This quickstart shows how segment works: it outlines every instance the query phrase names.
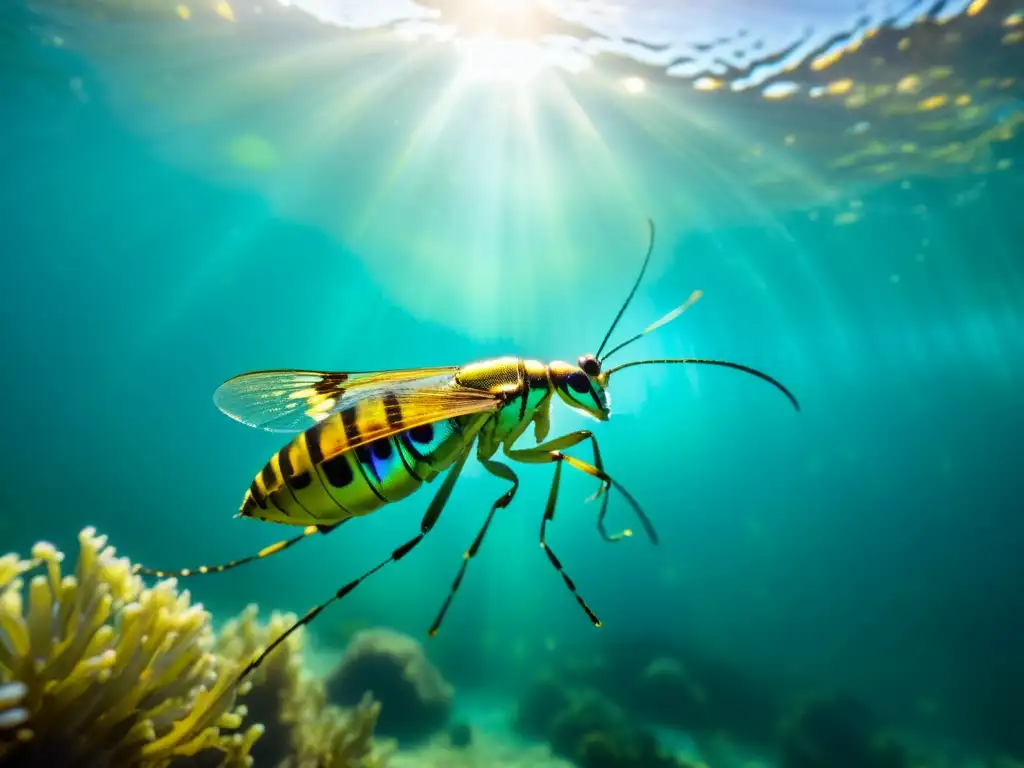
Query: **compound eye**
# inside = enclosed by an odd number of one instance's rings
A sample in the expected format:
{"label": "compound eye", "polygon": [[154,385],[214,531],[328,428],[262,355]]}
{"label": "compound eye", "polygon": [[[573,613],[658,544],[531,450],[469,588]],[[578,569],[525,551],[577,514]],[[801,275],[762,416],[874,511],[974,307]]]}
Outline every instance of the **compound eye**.
{"label": "compound eye", "polygon": [[574,372],[567,377],[567,383],[570,388],[579,393],[587,393],[590,389],[590,385],[587,376],[582,373]]}
{"label": "compound eye", "polygon": [[582,356],[578,362],[583,371],[590,377],[597,377],[600,373],[600,364],[593,356]]}

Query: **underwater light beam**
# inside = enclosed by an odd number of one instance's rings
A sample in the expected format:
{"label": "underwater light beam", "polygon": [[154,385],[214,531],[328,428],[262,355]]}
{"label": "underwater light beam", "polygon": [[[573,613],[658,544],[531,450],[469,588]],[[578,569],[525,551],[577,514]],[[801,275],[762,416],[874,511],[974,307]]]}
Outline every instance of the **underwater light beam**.
{"label": "underwater light beam", "polygon": [[[523,127],[522,132],[527,145],[528,183],[535,192],[542,211],[547,230],[555,234],[558,241],[555,252],[562,254],[571,254],[570,249],[563,246],[569,239],[564,217],[557,214],[557,195],[551,194],[555,181],[548,170],[552,164],[543,161],[544,150],[539,129],[539,120],[535,100],[530,93],[521,90],[517,99],[517,119]],[[533,292],[524,292],[523,298],[528,304],[525,309],[534,310],[538,304]]]}
{"label": "underwater light beam", "polygon": [[400,179],[420,156],[428,154],[429,150],[443,133],[445,126],[449,123],[461,97],[465,83],[456,77],[446,86],[434,104],[412,132],[403,151],[396,157],[392,166],[384,173],[381,181],[374,193],[370,195],[362,213],[354,225],[356,233],[361,234],[365,232],[375,211],[396,187]]}
{"label": "underwater light beam", "polygon": [[627,175],[617,155],[611,148],[585,108],[576,97],[568,85],[559,79],[561,97],[559,101],[568,120],[584,139],[589,141],[597,152],[606,172],[611,175],[615,188],[626,191],[622,198],[635,202],[639,200],[634,179]]}

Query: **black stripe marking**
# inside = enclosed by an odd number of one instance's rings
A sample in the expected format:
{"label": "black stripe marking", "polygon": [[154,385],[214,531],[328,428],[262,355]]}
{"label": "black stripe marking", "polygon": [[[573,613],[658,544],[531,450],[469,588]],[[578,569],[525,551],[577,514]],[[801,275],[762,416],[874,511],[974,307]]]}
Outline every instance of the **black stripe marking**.
{"label": "black stripe marking", "polygon": [[[276,508],[282,512],[286,517],[291,517],[284,505],[280,504],[275,500],[274,495],[279,493],[283,489],[279,488],[273,488],[276,484],[276,478],[272,464],[273,458],[264,465],[261,475],[264,485],[268,492],[268,501]],[[294,496],[290,488],[287,487],[287,483],[281,483],[287,490],[287,494]]]}
{"label": "black stripe marking", "polygon": [[598,410],[602,410],[602,405],[598,396],[591,382],[588,377],[588,382],[589,392]]}
{"label": "black stripe marking", "polygon": [[334,396],[340,399],[345,390],[341,385],[350,377],[345,373],[329,373],[322,376],[319,381],[312,385],[312,388],[319,394],[327,396]]}
{"label": "black stripe marking", "polygon": [[426,444],[432,441],[434,436],[434,427],[433,423],[425,423],[412,428],[406,432],[407,436],[412,440],[421,444]]}
{"label": "black stripe marking", "polygon": [[364,466],[369,468],[374,478],[379,485],[382,481],[376,470],[372,456],[372,444],[367,445],[365,444],[355,449],[355,454],[359,463]]}
{"label": "black stripe marking", "polygon": [[527,406],[528,396],[530,389],[528,373],[524,362],[521,359],[518,364],[519,386],[521,393],[521,400],[519,416],[519,421],[522,422],[525,417]]}
{"label": "black stripe marking", "polygon": [[318,515],[314,514],[310,508],[305,506],[295,493],[296,490],[301,490],[311,485],[312,479],[308,471],[297,475],[293,475],[293,467],[290,460],[290,444],[281,449],[278,453],[278,462],[284,484],[295,503],[311,518],[317,519]]}
{"label": "black stripe marking", "polygon": [[263,510],[267,509],[266,500],[254,479],[250,486],[250,495],[254,502]]}
{"label": "black stripe marking", "polygon": [[364,462],[371,461],[367,447],[364,445],[356,449],[355,463],[363,477],[367,486],[383,503],[387,503],[387,499],[382,496],[370,479],[365,469]]}
{"label": "black stripe marking", "polygon": [[348,453],[342,453],[323,462],[321,467],[328,482],[335,488],[343,488],[349,485],[354,479],[354,475],[348,460],[349,458]]}
{"label": "black stripe marking", "polygon": [[340,416],[346,438],[349,444],[352,445],[358,442],[360,438],[360,431],[358,426],[355,408],[350,408],[340,412]]}
{"label": "black stripe marking", "polygon": [[[316,447],[314,451],[308,444],[311,430],[307,430],[305,437],[307,444],[307,453],[314,468],[311,472],[316,478],[319,485],[325,494],[346,516],[351,517],[352,513],[339,502],[325,485],[324,476],[327,476],[329,483],[332,479],[329,473],[333,473],[337,470],[333,466],[329,468],[324,461],[319,443],[319,432],[312,435]],[[351,482],[352,474],[346,462],[345,467],[341,472],[347,472],[349,478],[344,484]],[[345,453],[332,457],[332,461],[340,458],[344,462]],[[323,476],[315,469],[318,464],[322,467]],[[338,480],[342,479],[343,475],[339,475]]]}
{"label": "black stripe marking", "polygon": [[261,475],[264,486],[267,490],[269,494],[276,483],[276,479],[270,462],[268,461],[261,471]]}
{"label": "black stripe marking", "polygon": [[305,444],[306,450],[311,463],[314,467],[322,463],[324,459],[320,442],[320,432],[322,421],[316,425],[306,430],[304,434]]}
{"label": "black stripe marking", "polygon": [[393,455],[393,447],[390,438],[383,438],[377,440],[370,444],[370,448],[373,456],[382,461],[386,461]]}
{"label": "black stripe marking", "polygon": [[290,477],[293,473],[293,468],[290,460],[289,449],[290,446],[286,446],[278,451],[278,461],[282,477],[286,484],[288,484]]}
{"label": "black stripe marking", "polygon": [[400,402],[397,396],[390,392],[384,395],[383,400],[386,421],[389,427],[395,430],[401,429],[403,424],[402,410]]}
{"label": "black stripe marking", "polygon": [[400,437],[402,444],[408,451],[415,461],[427,463],[424,455],[419,452],[413,445],[413,441],[410,436],[410,432],[407,431],[402,433]]}
{"label": "black stripe marking", "polygon": [[[295,490],[303,490],[311,485],[312,479],[309,472],[305,472],[296,474],[290,460],[290,446],[287,446],[279,451],[278,458],[282,476],[286,485]],[[303,506],[296,497],[296,501],[305,509],[304,504]]]}
{"label": "black stripe marking", "polygon": [[406,472],[413,478],[422,484],[423,479],[417,474],[409,463],[406,457],[406,452],[403,448],[409,449],[407,435],[403,433],[396,437],[396,450]]}

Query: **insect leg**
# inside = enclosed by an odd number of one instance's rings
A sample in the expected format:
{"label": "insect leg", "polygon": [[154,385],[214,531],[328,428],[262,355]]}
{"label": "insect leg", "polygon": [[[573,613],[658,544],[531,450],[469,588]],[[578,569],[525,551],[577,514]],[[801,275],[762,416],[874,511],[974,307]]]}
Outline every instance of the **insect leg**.
{"label": "insect leg", "polygon": [[390,563],[401,559],[411,551],[433,528],[448,500],[470,452],[468,447],[459,457],[451,468],[427,509],[421,521],[421,530],[419,534],[394,550],[389,557],[342,587],[327,600],[311,609],[271,643],[245,667],[236,680],[236,684],[241,683],[248,674],[255,670],[272,651],[298,629],[310,623],[324,610],[330,605],[350,593],[366,579]]}
{"label": "insect leg", "polygon": [[160,578],[176,577],[186,577],[196,575],[222,572],[253,561],[260,560],[287,549],[311,535],[318,533],[328,534],[347,520],[332,525],[314,525],[306,526],[301,534],[288,539],[282,540],[268,546],[254,554],[243,558],[218,565],[209,566],[205,565],[196,567],[171,571],[152,569],[137,565],[133,567],[133,572]]}
{"label": "insect leg", "polygon": [[[529,450],[548,452],[554,450],[563,450],[574,446],[588,439],[591,441],[594,457],[594,464],[600,471],[604,469],[596,437],[588,430],[579,430],[541,443]],[[587,499],[589,501],[595,500],[606,492],[608,484],[602,481],[597,492]],[[510,453],[516,453],[513,449]]]}
{"label": "insect leg", "polygon": [[[596,439],[586,429],[551,440],[531,449],[514,449],[506,451],[506,455],[515,460],[524,463],[566,462],[571,466],[602,481],[602,487],[613,487],[623,495],[631,506],[652,543],[658,544],[657,534],[646,514],[632,495],[609,475],[605,472],[598,452]],[[596,462],[592,465],[565,454],[555,446],[552,450],[553,444],[563,443],[566,448],[589,438],[593,442]],[[609,535],[604,526],[604,520],[607,512],[608,496],[605,495],[598,518],[598,529],[603,538],[608,541],[616,541],[624,537],[632,536],[632,532],[628,528],[619,534]]]}
{"label": "insect leg", "polygon": [[595,627],[601,627],[601,622],[579,593],[574,582],[565,571],[559,559],[550,548],[546,540],[546,524],[553,519],[556,506],[563,462],[557,461],[556,466],[540,530],[540,544],[552,564],[562,577],[566,585]]}
{"label": "insect leg", "polygon": [[431,637],[436,635],[444,618],[453,598],[461,583],[470,560],[477,554],[497,509],[507,507],[511,502],[518,488],[519,482],[518,478],[512,469],[502,463],[490,460],[480,460],[485,469],[493,475],[511,482],[513,486],[494,502],[487,517],[470,548],[464,553],[461,565],[443,605],[428,632]]}

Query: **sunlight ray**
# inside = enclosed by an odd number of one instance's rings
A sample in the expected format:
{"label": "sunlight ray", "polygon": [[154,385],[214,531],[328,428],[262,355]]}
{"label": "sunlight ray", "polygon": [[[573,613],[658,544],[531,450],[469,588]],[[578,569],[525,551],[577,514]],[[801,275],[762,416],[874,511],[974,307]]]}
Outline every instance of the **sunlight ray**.
{"label": "sunlight ray", "polygon": [[231,117],[244,108],[269,103],[315,77],[344,67],[347,62],[357,62],[366,54],[368,46],[354,41],[351,46],[341,49],[330,40],[308,42],[299,47],[276,51],[255,60],[251,57],[213,61],[193,56],[175,61],[175,80],[191,86],[176,95],[181,97],[180,112],[188,112],[190,122],[210,122]]}
{"label": "sunlight ray", "polygon": [[[776,218],[769,209],[766,202],[754,193],[747,180],[730,176],[713,159],[716,153],[704,153],[694,146],[695,141],[708,139],[733,151],[737,156],[751,151],[751,142],[743,140],[728,124],[710,121],[699,109],[678,107],[658,94],[658,89],[648,89],[645,95],[643,109],[631,109],[617,105],[618,112],[626,120],[630,120],[656,142],[660,151],[676,162],[661,162],[659,174],[680,172],[689,178],[716,179],[728,192],[730,198],[744,206],[746,212],[754,214],[766,224],[777,226]],[[676,198],[676,204],[688,209],[707,203],[689,198],[682,200]],[[715,210],[706,208],[706,221],[713,221]],[[679,189],[681,185],[658,183],[658,187]],[[684,140],[688,132],[692,141]]]}
{"label": "sunlight ray", "polygon": [[[683,99],[676,89],[667,87],[649,89],[645,100],[651,108],[631,113],[632,119],[659,141],[662,147],[682,159],[704,161],[700,156],[681,156],[688,149],[679,138],[679,125],[698,131],[703,136],[713,136],[716,143],[723,144],[725,150],[739,157],[768,166],[767,172],[781,175],[783,179],[798,183],[812,190],[816,196],[827,197],[830,189],[807,164],[797,159],[798,155],[786,151],[786,147],[766,148],[742,133],[734,121],[711,118],[699,105],[699,100]],[[704,168],[736,191],[743,201],[761,209],[767,207],[762,203],[756,203],[753,191],[757,185],[752,185],[749,178],[742,179],[728,178],[718,166],[704,162]]]}
{"label": "sunlight ray", "polygon": [[345,83],[344,88],[339,87],[334,91],[341,91],[337,98],[333,98],[333,94],[324,99],[315,117],[300,121],[305,131],[299,144],[308,147],[312,153],[321,153],[328,145],[344,138],[343,134],[365,117],[373,106],[386,103],[390,94],[394,92],[402,82],[402,77],[415,71],[428,56],[426,49],[417,48],[402,56],[392,56],[390,64],[367,75],[354,84]]}
{"label": "sunlight ray", "polygon": [[522,264],[514,278],[517,286],[516,315],[517,327],[529,326],[532,318],[544,315],[547,304],[544,287],[568,286],[568,276],[580,274],[581,266],[576,258],[573,239],[568,230],[565,200],[573,193],[557,177],[557,150],[547,143],[542,128],[542,111],[538,104],[539,95],[535,89],[517,91],[512,114],[518,141],[517,155],[510,161],[515,203],[511,216],[507,217],[504,255]]}
{"label": "sunlight ray", "polygon": [[611,148],[606,139],[568,85],[559,78],[560,92],[557,102],[563,114],[573,128],[588,145],[589,150],[594,151],[599,161],[600,169],[597,175],[610,178],[615,189],[620,191],[620,199],[635,211],[640,211],[646,204],[639,192],[635,177],[625,169],[619,157]]}
{"label": "sunlight ray", "polygon": [[[560,254],[572,253],[570,236],[558,200],[557,189],[553,189],[557,183],[549,173],[550,164],[546,159],[547,150],[542,141],[539,129],[539,119],[536,101],[532,93],[523,91],[516,95],[516,114],[527,149],[526,156],[527,170],[519,184],[530,187],[527,194],[532,194],[539,204],[541,211],[541,218],[550,237],[554,239],[555,251]],[[561,258],[543,267],[538,264],[538,270],[544,268],[549,276],[554,269],[561,271],[576,267],[576,260],[571,258]],[[536,297],[532,294],[524,299],[530,303],[530,310],[536,303]]]}
{"label": "sunlight ray", "polygon": [[424,162],[429,159],[430,149],[443,133],[457,107],[465,86],[465,80],[455,78],[447,84],[433,105],[413,130],[400,154],[396,157],[392,166],[382,173],[381,181],[363,205],[360,213],[353,217],[351,234],[354,240],[361,239],[370,226],[377,210],[393,191],[403,175],[412,171],[417,162]]}

